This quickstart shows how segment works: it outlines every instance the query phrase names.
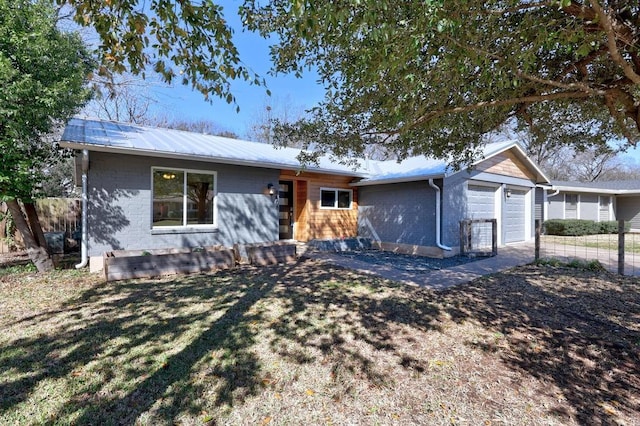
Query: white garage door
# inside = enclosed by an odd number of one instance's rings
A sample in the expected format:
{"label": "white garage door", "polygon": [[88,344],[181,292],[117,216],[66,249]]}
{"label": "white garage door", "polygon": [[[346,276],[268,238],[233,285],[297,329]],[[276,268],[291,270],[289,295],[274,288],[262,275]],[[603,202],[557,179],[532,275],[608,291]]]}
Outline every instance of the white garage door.
{"label": "white garage door", "polygon": [[494,210],[495,204],[494,197],[496,189],[495,188],[473,185],[468,185],[468,192],[467,202],[468,210],[468,215],[470,219],[491,219],[495,218],[495,214]]}
{"label": "white garage door", "polygon": [[504,224],[505,230],[504,239],[505,243],[516,242],[525,240],[525,199],[526,191],[510,190],[511,195],[505,199],[505,209]]}
{"label": "white garage door", "polygon": [[[467,195],[467,205],[468,219],[495,219],[495,188],[473,185],[469,185]],[[480,223],[478,224],[473,224],[471,234],[472,248],[477,249],[492,247],[492,227],[490,223]]]}

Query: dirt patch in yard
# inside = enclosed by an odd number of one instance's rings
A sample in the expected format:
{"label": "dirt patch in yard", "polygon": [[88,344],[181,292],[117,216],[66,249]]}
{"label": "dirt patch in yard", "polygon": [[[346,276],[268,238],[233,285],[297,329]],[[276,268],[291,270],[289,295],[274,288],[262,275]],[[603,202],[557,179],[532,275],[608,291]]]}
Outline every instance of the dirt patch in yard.
{"label": "dirt patch in yard", "polygon": [[546,266],[522,267],[441,292],[398,284],[309,260],[292,265],[147,280],[135,280],[106,284],[92,276],[69,270],[43,276],[28,272],[0,276],[0,417],[1,424],[75,423],[174,424],[446,424],[489,425],[640,424],[640,299],[637,280],[580,269]]}

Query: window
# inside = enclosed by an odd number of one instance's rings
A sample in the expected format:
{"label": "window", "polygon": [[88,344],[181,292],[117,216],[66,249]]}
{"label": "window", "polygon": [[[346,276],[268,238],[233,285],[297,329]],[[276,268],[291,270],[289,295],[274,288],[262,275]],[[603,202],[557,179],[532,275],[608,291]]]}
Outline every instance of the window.
{"label": "window", "polygon": [[352,197],[352,191],[350,190],[339,189],[329,188],[321,188],[320,193],[321,208],[330,209],[351,209]]}
{"label": "window", "polygon": [[577,210],[578,212],[578,194],[565,194],[565,219],[577,219],[578,217]]}
{"label": "window", "polygon": [[152,190],[153,194],[153,227],[174,227],[211,226],[215,225],[215,194],[216,172],[211,172],[184,170],[152,168],[153,182]]}
{"label": "window", "polygon": [[611,197],[609,196],[600,196],[599,199],[599,221],[606,221],[610,220],[611,202]]}

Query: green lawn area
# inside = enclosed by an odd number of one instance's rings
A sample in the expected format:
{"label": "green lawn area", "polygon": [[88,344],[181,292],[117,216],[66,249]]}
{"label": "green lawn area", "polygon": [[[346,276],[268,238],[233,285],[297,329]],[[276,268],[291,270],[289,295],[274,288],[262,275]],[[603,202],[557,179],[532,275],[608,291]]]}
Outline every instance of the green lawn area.
{"label": "green lawn area", "polygon": [[[561,245],[570,246],[612,250],[617,252],[618,248],[618,234],[597,234],[599,235],[575,236],[564,236],[548,235],[542,236],[541,245]],[[625,234],[625,253],[640,253],[640,234],[634,233]]]}
{"label": "green lawn area", "polygon": [[282,425],[299,424],[330,425],[360,424],[373,425],[441,424],[490,425],[640,424],[640,299],[637,280],[602,273],[552,266],[527,266],[440,292],[398,284],[308,260],[285,266],[107,283],[85,272],[57,271],[46,276],[14,269],[0,277],[0,424]]}

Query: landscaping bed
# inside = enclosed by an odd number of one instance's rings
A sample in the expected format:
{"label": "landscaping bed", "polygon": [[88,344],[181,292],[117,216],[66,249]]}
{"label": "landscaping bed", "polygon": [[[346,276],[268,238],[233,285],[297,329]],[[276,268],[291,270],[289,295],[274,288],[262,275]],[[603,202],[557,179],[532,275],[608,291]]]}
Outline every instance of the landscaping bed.
{"label": "landscaping bed", "polygon": [[479,257],[462,256],[458,255],[445,258],[435,258],[422,256],[403,254],[379,250],[363,250],[361,251],[346,251],[336,253],[341,256],[371,264],[400,270],[416,274],[426,274],[435,270],[439,270],[465,264],[482,259]]}

